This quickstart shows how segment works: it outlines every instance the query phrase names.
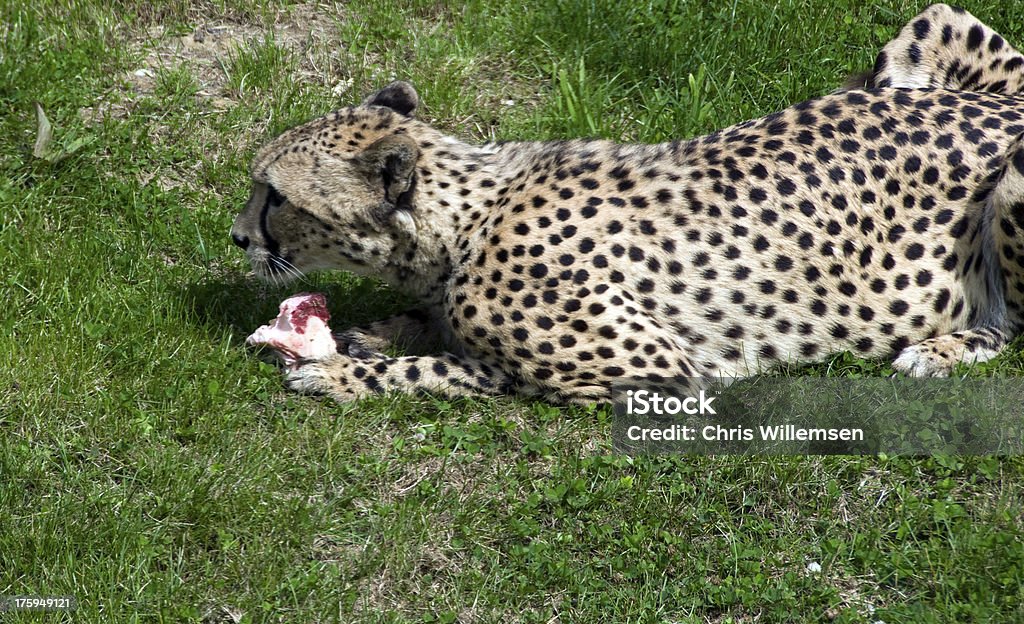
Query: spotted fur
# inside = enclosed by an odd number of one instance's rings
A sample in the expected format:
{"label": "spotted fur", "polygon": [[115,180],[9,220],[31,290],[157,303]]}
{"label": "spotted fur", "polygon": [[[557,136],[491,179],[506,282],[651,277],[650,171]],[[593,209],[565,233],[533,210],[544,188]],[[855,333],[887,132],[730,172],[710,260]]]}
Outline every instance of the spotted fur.
{"label": "spotted fur", "polygon": [[853,81],[852,86],[867,87],[939,88],[944,89],[1014,94],[1020,93],[1024,87],[1024,57],[991,28],[963,9],[942,4],[933,4],[907,24],[896,38],[884,47],[877,57],[873,71]]}
{"label": "spotted fur", "polygon": [[[959,68],[944,60],[942,15],[956,23],[947,44],[977,51],[972,17],[937,4],[922,13],[884,50],[872,80],[886,87],[835,93],[698,138],[655,145],[625,145],[595,140],[508,143],[479,147],[459,141],[414,118],[419,96],[407,83],[393,83],[363,102],[286,132],[260,151],[253,166],[254,191],[231,233],[264,278],[319,269],[342,269],[380,278],[421,301],[425,310],[347,333],[337,356],[305,364],[286,377],[291,388],[347,400],[386,390],[472,395],[531,391],[561,402],[606,401],[614,384],[658,383],[677,378],[742,377],[785,363],[812,363],[846,350],[869,358],[895,356],[894,367],[914,376],[946,376],[956,363],[989,359],[1021,330],[1024,276],[1024,100],[1016,94],[1009,63],[975,77],[972,58],[958,53]],[[388,357],[378,352],[399,334],[429,337],[444,343],[444,353]],[[910,34],[928,68],[924,75],[893,58]],[[892,88],[918,85],[923,75],[943,76],[940,87],[987,87],[982,91]],[[992,31],[982,29],[984,49],[994,48]],[[994,54],[1009,54],[1005,42]]]}

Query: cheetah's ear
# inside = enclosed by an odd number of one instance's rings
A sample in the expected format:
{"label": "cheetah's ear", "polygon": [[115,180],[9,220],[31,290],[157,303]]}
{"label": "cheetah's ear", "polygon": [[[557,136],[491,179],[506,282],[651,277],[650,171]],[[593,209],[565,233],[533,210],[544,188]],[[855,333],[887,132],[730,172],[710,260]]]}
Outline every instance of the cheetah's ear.
{"label": "cheetah's ear", "polygon": [[361,105],[374,105],[387,107],[405,116],[412,117],[419,104],[419,96],[411,84],[403,81],[394,81],[380,90],[364,99]]}
{"label": "cheetah's ear", "polygon": [[415,187],[415,168],[420,154],[418,145],[413,139],[405,135],[390,135],[376,141],[355,158],[356,166],[372,185],[379,185],[383,191],[383,200],[375,210],[375,216],[382,220],[396,220],[404,229],[412,221],[409,213],[413,209],[412,198]]}

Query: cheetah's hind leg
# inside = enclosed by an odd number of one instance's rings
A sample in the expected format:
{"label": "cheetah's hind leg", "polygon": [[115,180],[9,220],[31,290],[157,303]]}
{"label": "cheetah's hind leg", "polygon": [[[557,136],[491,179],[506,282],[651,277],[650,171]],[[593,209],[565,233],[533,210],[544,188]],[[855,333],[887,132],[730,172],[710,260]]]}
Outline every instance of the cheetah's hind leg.
{"label": "cheetah's hind leg", "polygon": [[912,377],[948,377],[957,363],[971,364],[986,361],[996,356],[1009,340],[1008,334],[1003,330],[991,327],[956,332],[926,340],[918,344],[905,348],[893,362],[893,368]]}
{"label": "cheetah's hind leg", "polygon": [[991,301],[988,308],[996,311],[985,325],[933,338],[904,349],[893,363],[894,368],[911,376],[924,377],[947,377],[957,363],[972,363],[986,361],[996,356],[1008,342],[1024,328],[1024,223],[1024,135],[1020,135],[1009,146],[1000,175],[989,197],[991,220],[991,243],[983,252],[991,255],[996,274],[991,281],[992,287],[986,289],[989,297],[998,297],[998,301]]}
{"label": "cheetah's hind leg", "polygon": [[885,45],[878,55],[872,72],[852,76],[840,90],[863,88],[934,88],[965,91],[985,91],[994,93],[1015,94],[1024,92],[1024,57],[991,28],[967,11],[944,4],[933,4],[909,21],[895,38]]}

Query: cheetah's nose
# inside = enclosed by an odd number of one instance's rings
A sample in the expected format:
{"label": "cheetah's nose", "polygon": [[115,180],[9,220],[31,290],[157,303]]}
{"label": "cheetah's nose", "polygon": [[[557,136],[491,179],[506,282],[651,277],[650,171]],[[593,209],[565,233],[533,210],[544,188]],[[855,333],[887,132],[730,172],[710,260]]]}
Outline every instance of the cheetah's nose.
{"label": "cheetah's nose", "polygon": [[235,244],[244,250],[248,247],[250,243],[250,239],[246,236],[241,236],[232,232],[231,236],[234,243]]}

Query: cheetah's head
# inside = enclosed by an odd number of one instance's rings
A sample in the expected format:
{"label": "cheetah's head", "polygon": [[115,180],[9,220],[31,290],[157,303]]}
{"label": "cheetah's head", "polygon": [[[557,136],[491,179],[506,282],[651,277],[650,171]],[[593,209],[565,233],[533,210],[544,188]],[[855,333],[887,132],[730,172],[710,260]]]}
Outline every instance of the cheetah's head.
{"label": "cheetah's head", "polygon": [[412,118],[420,100],[409,83],[395,82],[366,98],[359,106],[343,109],[282,133],[259,151],[252,166],[253,191],[246,205],[236,219],[230,232],[234,242],[245,250],[256,274],[264,280],[284,281],[310,271],[322,269],[342,269],[364,274],[386,274],[393,263],[415,248],[417,229],[412,215],[419,147],[411,135],[421,125]]}

